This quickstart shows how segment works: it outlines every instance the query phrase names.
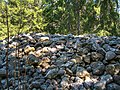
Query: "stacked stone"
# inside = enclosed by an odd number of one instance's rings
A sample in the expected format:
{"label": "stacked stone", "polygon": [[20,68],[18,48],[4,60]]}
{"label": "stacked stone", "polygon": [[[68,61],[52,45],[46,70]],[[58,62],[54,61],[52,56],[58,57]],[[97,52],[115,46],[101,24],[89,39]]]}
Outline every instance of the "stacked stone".
{"label": "stacked stone", "polygon": [[[31,34],[22,34],[18,36],[14,36],[10,38],[9,51],[8,59],[9,73],[9,83],[8,85],[11,90],[15,89],[16,90],[20,89],[22,90],[26,89],[27,90],[120,90],[120,37],[114,36],[107,36],[99,37],[95,35],[73,36],[75,35],[70,34],[66,35],[46,35],[39,33],[33,33]],[[6,89],[7,85],[6,79],[5,74],[6,76],[6,55],[7,39],[0,41],[0,68],[1,88],[2,88]]]}

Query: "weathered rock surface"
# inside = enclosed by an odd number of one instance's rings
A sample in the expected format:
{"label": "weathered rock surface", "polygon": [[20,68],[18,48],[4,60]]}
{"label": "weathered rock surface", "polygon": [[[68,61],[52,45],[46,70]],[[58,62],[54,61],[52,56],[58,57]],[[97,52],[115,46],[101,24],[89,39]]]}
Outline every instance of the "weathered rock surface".
{"label": "weathered rock surface", "polygon": [[107,86],[107,90],[120,90],[120,86],[114,83],[109,84]]}
{"label": "weathered rock surface", "polygon": [[96,75],[102,75],[104,72],[105,66],[102,62],[98,61],[99,62],[93,62],[89,65],[92,67],[92,73]]}
{"label": "weathered rock surface", "polygon": [[65,35],[44,35],[40,33],[32,33],[30,34],[23,34],[19,35],[19,38],[15,36],[11,37],[10,39],[8,57],[8,80],[9,84],[7,85],[6,76],[6,62],[7,58],[6,54],[7,48],[7,41],[6,39],[1,41],[0,44],[0,77],[1,83],[0,90],[7,90],[7,86],[11,89],[9,90],[20,90],[18,89],[25,90],[120,90],[120,37],[113,36],[105,37],[106,36],[100,37],[94,35],[76,36],[75,36],[71,34]]}

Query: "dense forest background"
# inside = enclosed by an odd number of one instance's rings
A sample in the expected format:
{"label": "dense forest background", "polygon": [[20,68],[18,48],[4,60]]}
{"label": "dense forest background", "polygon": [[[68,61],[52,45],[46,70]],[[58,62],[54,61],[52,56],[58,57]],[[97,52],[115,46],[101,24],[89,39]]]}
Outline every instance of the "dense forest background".
{"label": "dense forest background", "polygon": [[[120,10],[119,12],[120,6],[120,0],[0,0],[0,39],[2,39],[6,37],[7,35],[7,29],[6,20],[8,16],[8,22],[10,33],[10,35],[15,35],[18,33],[22,33],[39,32],[43,32],[53,34],[59,33],[60,34],[66,34],[71,33],[75,35],[84,34],[94,34],[92,33],[99,35],[120,35]],[[7,3],[4,1],[8,1]]]}

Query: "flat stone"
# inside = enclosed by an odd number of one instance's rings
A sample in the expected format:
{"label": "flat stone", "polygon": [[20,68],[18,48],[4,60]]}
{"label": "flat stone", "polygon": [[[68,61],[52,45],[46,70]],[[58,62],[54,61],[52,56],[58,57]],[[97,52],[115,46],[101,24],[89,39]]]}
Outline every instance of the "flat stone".
{"label": "flat stone", "polygon": [[116,55],[114,52],[110,51],[108,51],[107,53],[106,51],[105,60],[107,60],[108,61],[114,59]]}
{"label": "flat stone", "polygon": [[66,73],[69,75],[73,75],[73,72],[68,68],[66,68]]}
{"label": "flat stone", "polygon": [[50,78],[55,78],[58,74],[58,68],[53,68],[55,69],[52,69],[47,72],[45,77]]}
{"label": "flat stone", "polygon": [[40,88],[40,83],[35,81],[36,82],[32,82],[30,85],[30,87],[31,89],[36,88]]}
{"label": "flat stone", "polygon": [[40,37],[39,41],[44,42],[42,41],[47,41],[51,38],[47,37]]}
{"label": "flat stone", "polygon": [[52,43],[52,41],[48,40],[50,41],[45,41],[41,44],[44,46],[50,46]]}
{"label": "flat stone", "polygon": [[109,51],[111,47],[109,44],[104,44],[103,47],[106,51]]}
{"label": "flat stone", "polygon": [[66,67],[71,67],[74,63],[69,61],[66,63],[61,65],[61,66]]}

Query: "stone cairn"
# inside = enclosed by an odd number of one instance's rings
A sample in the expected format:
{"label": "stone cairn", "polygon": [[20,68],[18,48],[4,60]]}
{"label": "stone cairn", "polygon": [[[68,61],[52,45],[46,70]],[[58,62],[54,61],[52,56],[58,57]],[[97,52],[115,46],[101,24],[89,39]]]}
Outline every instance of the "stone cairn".
{"label": "stone cairn", "polygon": [[16,36],[10,37],[9,47],[8,64],[8,76],[9,83],[7,84],[6,77],[6,57],[5,52],[6,54],[7,40],[0,40],[0,90],[7,90],[7,85],[8,85],[9,86],[9,90],[120,90],[120,37],[112,36],[107,36],[99,37],[95,35],[73,36],[75,35],[70,34],[66,35],[46,35],[39,33],[34,33],[30,34],[22,34],[18,36]]}

